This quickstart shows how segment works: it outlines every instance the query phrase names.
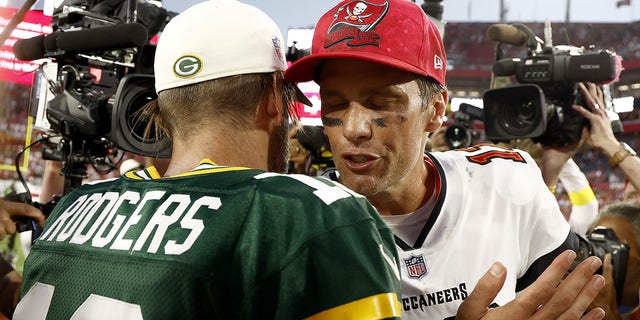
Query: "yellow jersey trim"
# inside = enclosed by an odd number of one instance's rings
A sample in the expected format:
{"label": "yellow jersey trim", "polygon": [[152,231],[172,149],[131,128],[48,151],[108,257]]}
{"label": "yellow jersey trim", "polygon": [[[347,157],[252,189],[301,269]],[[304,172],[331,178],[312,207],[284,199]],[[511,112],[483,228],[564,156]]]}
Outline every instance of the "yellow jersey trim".
{"label": "yellow jersey trim", "polygon": [[203,169],[202,169],[195,171],[188,172],[176,175],[170,177],[181,177],[197,175],[201,174],[214,173],[233,171],[245,170],[249,170],[251,168],[241,167],[217,167],[219,168]]}
{"label": "yellow jersey trim", "polygon": [[[168,177],[168,178],[179,177],[191,176],[195,175],[213,173],[233,171],[244,170],[248,170],[251,168],[241,167],[227,167],[219,166],[209,159],[203,159],[196,168],[191,171]],[[145,169],[137,171],[131,171],[127,172],[124,176],[131,179],[138,180],[152,180],[161,179],[162,177],[154,166],[151,166]]]}
{"label": "yellow jersey trim", "polygon": [[359,320],[392,318],[401,316],[401,305],[395,293],[384,293],[371,296],[326,310],[305,319],[314,320],[318,320],[352,319]]}

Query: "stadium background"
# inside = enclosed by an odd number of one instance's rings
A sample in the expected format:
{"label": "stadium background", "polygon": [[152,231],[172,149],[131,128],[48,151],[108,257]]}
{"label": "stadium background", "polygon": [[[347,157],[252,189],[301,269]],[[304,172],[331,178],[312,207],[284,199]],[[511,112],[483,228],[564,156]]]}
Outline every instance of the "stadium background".
{"label": "stadium background", "polygon": [[[33,120],[28,117],[28,110],[31,100],[31,84],[33,72],[37,67],[36,63],[16,60],[12,52],[12,46],[16,39],[28,38],[38,34],[52,32],[48,26],[50,17],[45,16],[39,11],[31,11],[0,49],[0,190],[7,191],[15,187],[16,175],[14,164],[15,153],[38,137],[39,132],[33,128]],[[640,21],[628,23],[553,23],[555,45],[563,43],[557,39],[569,39],[571,45],[580,46],[596,45],[597,49],[609,49],[622,56],[624,69],[618,82],[611,87],[613,98],[633,97],[632,107],[627,111],[619,113],[625,130],[618,138],[628,143],[636,150],[640,150]],[[451,98],[479,99],[490,84],[492,66],[495,61],[495,43],[486,36],[486,31],[489,26],[500,21],[490,22],[450,22],[446,24],[445,43],[448,60],[447,82]],[[576,156],[575,160],[587,176],[601,205],[621,199],[624,177],[620,171],[610,169],[605,158],[596,151],[584,147]],[[27,180],[33,193],[37,198],[44,168],[41,148],[35,146],[22,157],[20,163],[23,174]],[[315,86],[311,83],[301,85],[314,101],[314,107],[300,110],[309,123],[317,123],[319,103]],[[4,29],[16,9],[10,8],[0,8],[0,28]],[[535,34],[543,35],[543,23],[520,21],[530,27]],[[570,203],[566,195],[559,193],[559,200],[564,212],[570,211]],[[513,57],[526,55],[524,48],[513,48],[508,54]],[[90,170],[90,179],[108,178],[117,174],[100,175]],[[294,30],[289,30],[287,41],[290,46],[295,38],[291,36]],[[475,123],[478,128],[482,128],[482,123]],[[306,40],[298,39],[300,45]]]}

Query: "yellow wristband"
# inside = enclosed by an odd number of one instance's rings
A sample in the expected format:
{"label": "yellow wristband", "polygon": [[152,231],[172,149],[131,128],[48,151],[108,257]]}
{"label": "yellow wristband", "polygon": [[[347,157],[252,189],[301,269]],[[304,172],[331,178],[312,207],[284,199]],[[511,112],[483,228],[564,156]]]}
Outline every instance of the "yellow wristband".
{"label": "yellow wristband", "polygon": [[597,198],[596,197],[593,191],[590,187],[589,185],[581,190],[568,193],[568,196],[572,204],[572,205],[579,206],[585,205],[595,200]]}
{"label": "yellow wristband", "polygon": [[548,188],[551,192],[551,193],[555,194],[556,192],[557,186],[555,185],[551,186],[548,186]]}

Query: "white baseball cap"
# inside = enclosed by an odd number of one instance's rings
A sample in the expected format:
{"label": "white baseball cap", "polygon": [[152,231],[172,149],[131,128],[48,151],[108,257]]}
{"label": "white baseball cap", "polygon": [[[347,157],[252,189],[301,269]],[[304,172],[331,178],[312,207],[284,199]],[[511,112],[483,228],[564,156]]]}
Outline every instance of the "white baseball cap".
{"label": "white baseball cap", "polygon": [[[166,25],[159,38],[154,59],[155,87],[157,92],[164,90],[234,75],[282,71],[286,69],[285,53],[286,49],[282,34],[274,21],[260,9],[236,0],[209,0],[192,6],[176,16]],[[308,105],[312,105],[304,94],[296,87],[298,101]]]}

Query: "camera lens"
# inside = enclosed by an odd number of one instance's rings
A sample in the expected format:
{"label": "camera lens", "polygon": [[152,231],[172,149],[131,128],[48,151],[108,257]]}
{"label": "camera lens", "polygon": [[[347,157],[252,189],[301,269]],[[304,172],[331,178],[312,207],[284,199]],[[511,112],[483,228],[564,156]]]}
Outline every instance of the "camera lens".
{"label": "camera lens", "polygon": [[525,136],[535,129],[542,118],[540,111],[533,102],[526,102],[519,105],[506,107],[502,109],[503,111],[501,124],[502,124],[504,130],[510,134],[518,136]]}
{"label": "camera lens", "polygon": [[449,126],[446,131],[444,136],[446,142],[449,147],[453,149],[458,148],[462,148],[470,146],[471,142],[471,136],[468,130],[462,126],[456,125]]}

